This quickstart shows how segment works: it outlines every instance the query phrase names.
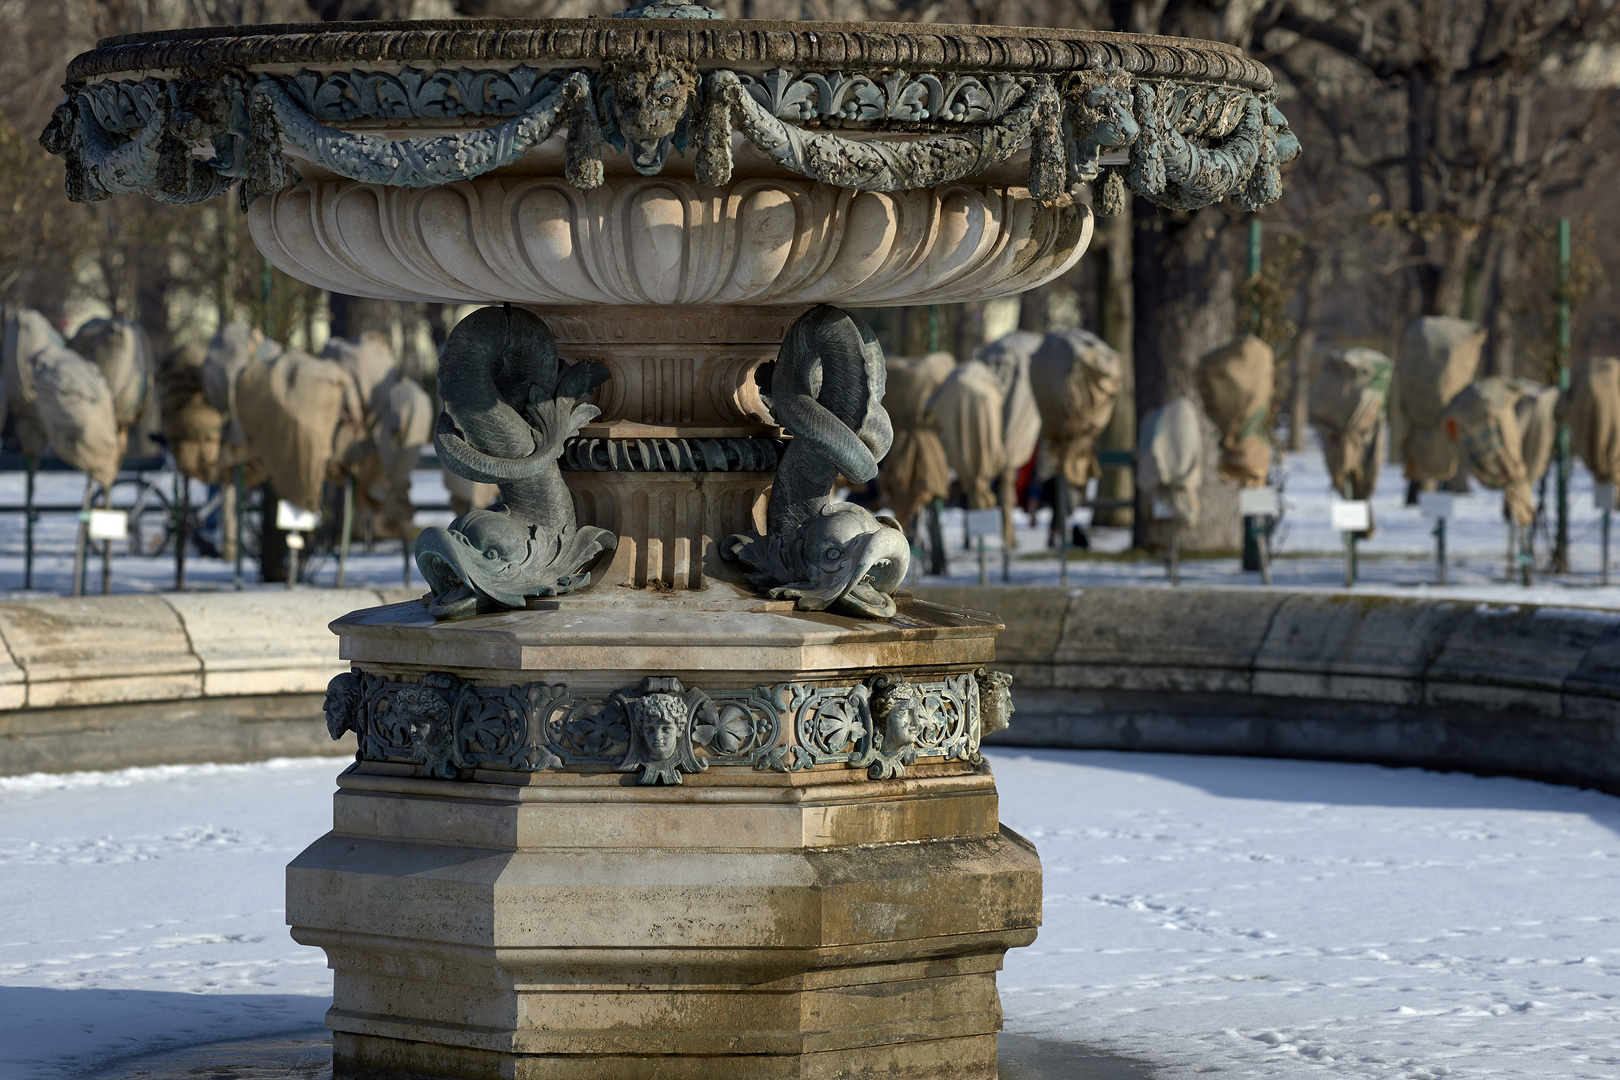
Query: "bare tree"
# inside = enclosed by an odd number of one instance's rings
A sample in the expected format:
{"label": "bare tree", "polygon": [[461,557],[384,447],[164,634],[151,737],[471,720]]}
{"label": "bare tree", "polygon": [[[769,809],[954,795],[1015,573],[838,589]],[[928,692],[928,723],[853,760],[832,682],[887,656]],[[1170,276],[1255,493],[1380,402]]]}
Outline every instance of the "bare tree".
{"label": "bare tree", "polygon": [[1417,313],[1458,315],[1482,305],[1469,292],[1478,281],[1511,290],[1516,229],[1526,208],[1574,183],[1592,165],[1611,115],[1613,92],[1580,92],[1569,77],[1591,51],[1620,39],[1620,8],[1603,0],[1281,0],[1266,11],[1256,26],[1273,55],[1270,60],[1335,136],[1341,159],[1374,179],[1386,208],[1384,221],[1407,234],[1406,266],[1414,279]]}

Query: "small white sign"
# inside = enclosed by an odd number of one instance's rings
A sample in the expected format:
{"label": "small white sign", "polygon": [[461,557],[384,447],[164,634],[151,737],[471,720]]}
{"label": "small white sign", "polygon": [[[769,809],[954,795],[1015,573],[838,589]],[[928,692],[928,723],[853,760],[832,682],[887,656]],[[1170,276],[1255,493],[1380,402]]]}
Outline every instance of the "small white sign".
{"label": "small white sign", "polygon": [[971,538],[1000,536],[1002,532],[1002,516],[999,508],[967,509],[967,533]]}
{"label": "small white sign", "polygon": [[1338,532],[1364,532],[1370,529],[1371,522],[1370,503],[1364,500],[1341,500],[1330,503],[1331,527]]}
{"label": "small white sign", "polygon": [[1452,492],[1421,492],[1419,496],[1419,508],[1422,516],[1430,519],[1443,520],[1448,519],[1453,516],[1455,496]]}
{"label": "small white sign", "polygon": [[1615,493],[1615,487],[1613,483],[1595,485],[1594,493],[1594,501],[1596,509],[1611,512],[1616,508]]}
{"label": "small white sign", "polygon": [[1279,500],[1277,490],[1273,487],[1265,486],[1256,488],[1245,488],[1240,490],[1240,512],[1242,516],[1267,516],[1276,517],[1279,513]]}
{"label": "small white sign", "polygon": [[1173,503],[1166,501],[1156,495],[1152,497],[1152,516],[1154,520],[1169,520],[1174,519],[1176,515]]}
{"label": "small white sign", "polygon": [[91,509],[88,515],[88,537],[93,540],[125,540],[128,536],[128,512],[121,510]]}
{"label": "small white sign", "polygon": [[289,531],[286,540],[286,545],[288,549],[296,551],[302,550],[305,545],[305,541],[301,532]]}
{"label": "small white sign", "polygon": [[319,522],[319,512],[304,510],[284,500],[277,500],[276,527],[281,530],[292,532],[307,532],[316,530]]}

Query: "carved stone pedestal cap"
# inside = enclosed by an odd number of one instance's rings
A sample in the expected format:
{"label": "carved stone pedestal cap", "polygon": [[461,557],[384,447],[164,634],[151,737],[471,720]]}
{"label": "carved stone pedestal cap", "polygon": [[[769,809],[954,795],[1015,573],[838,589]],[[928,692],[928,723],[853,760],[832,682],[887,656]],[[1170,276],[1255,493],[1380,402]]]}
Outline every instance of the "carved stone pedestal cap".
{"label": "carved stone pedestal cap", "polygon": [[[362,760],[416,767],[425,777],[587,773],[643,765],[637,726],[670,717],[672,742],[651,756],[676,772],[642,770],[642,782],[682,783],[697,773],[742,783],[826,769],[898,776],[915,766],[971,771],[978,763],[981,733],[1005,725],[1006,700],[986,671],[1001,624],[991,616],[903,600],[895,619],[883,622],[800,612],[784,601],[740,601],[728,590],[664,593],[665,600],[612,589],[538,602],[538,608],[438,623],[415,601],[356,612],[333,623],[342,655],[357,671],[334,681],[326,706],[333,735],[355,730]],[[648,699],[659,717],[643,716]]]}

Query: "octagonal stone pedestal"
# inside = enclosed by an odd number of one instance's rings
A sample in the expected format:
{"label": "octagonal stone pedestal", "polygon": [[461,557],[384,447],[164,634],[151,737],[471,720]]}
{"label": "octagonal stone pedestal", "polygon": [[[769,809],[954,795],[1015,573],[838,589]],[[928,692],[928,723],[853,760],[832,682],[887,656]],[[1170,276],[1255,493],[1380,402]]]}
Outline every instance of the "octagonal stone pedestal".
{"label": "octagonal stone pedestal", "polygon": [[[786,603],[684,592],[657,603],[640,590],[634,603],[582,595],[512,612],[435,625],[419,603],[356,612],[333,624],[357,669],[353,710],[365,760],[340,777],[333,828],[288,867],[288,919],[297,941],[323,948],[335,973],[333,1028],[336,1076],[654,1079],[869,1077],[993,1080],[1001,1013],[994,979],[1006,950],[1032,942],[1040,919],[1040,866],[1032,845],[998,825],[994,780],[976,752],[984,708],[976,675],[1001,627],[991,617],[907,601],[891,624],[796,612]],[[897,769],[867,766],[850,750],[852,691],[878,672],[919,686],[922,701],[913,760]],[[692,768],[669,784],[646,785],[630,755],[625,707],[649,679],[686,697],[693,712]]]}

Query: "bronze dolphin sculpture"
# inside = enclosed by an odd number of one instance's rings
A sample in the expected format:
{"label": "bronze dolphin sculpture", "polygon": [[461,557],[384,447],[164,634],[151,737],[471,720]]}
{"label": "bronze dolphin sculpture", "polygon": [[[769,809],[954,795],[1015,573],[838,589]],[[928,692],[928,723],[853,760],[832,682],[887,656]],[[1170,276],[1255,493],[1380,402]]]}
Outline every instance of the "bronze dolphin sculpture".
{"label": "bronze dolphin sculpture", "polygon": [[452,618],[506,608],[524,608],[527,598],[560,595],[589,584],[589,575],[579,571],[600,552],[616,547],[617,537],[606,529],[577,524],[572,498],[563,481],[557,461],[565,441],[600,413],[595,406],[579,403],[609,377],[605,367],[591,363],[561,364],[551,335],[539,317],[520,309],[489,307],[475,312],[456,325],[443,347],[438,376],[442,406],[434,439],[441,462],[451,471],[472,481],[499,484],[502,500],[496,506],[463,514],[448,526],[423,529],[414,546],[416,562],[434,594],[428,608],[438,618]]}
{"label": "bronze dolphin sculpture", "polygon": [[831,501],[831,488],[840,475],[859,484],[874,478],[894,436],[889,418],[881,404],[885,381],[884,353],[871,330],[848,312],[821,304],[793,323],[774,363],[763,364],[755,376],[777,422],[793,437],[784,454],[771,492],[765,536],[736,534],[726,540],[722,553],[753,571],[745,577],[750,586],[776,598],[793,598],[798,608],[874,618],[891,618],[897,610],[892,595],[909,571],[910,546],[898,523],[852,503]]}

